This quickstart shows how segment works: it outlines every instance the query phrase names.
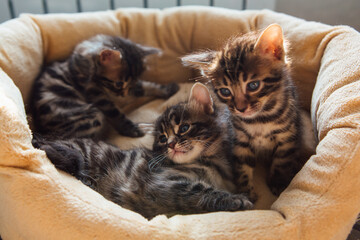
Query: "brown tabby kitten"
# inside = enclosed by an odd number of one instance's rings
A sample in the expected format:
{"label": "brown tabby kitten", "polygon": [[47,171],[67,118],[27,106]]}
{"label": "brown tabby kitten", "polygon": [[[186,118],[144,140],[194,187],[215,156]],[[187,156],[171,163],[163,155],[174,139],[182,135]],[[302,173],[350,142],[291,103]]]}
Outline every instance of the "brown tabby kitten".
{"label": "brown tabby kitten", "polygon": [[189,101],[185,103],[180,103],[167,109],[158,119],[155,124],[155,129],[153,149],[149,150],[144,148],[128,150],[122,150],[104,142],[96,142],[91,139],[45,140],[35,136],[33,140],[34,146],[44,150],[56,167],[73,175],[88,185],[108,199],[124,207],[137,212],[148,218],[161,214],[171,215],[177,213],[182,213],[186,214],[219,211],[233,211],[251,209],[253,205],[245,194],[232,194],[235,189],[231,164],[233,130],[229,118],[231,114],[226,107],[218,108],[214,105],[208,90],[204,85],[197,83],[192,88]]}
{"label": "brown tabby kitten", "polygon": [[209,80],[215,93],[221,102],[226,103],[232,113],[232,121],[236,131],[236,137],[234,151],[236,159],[237,184],[242,192],[249,192],[252,197],[257,198],[252,187],[253,170],[257,162],[262,162],[268,169],[267,183],[274,194],[279,195],[288,185],[294,176],[301,168],[309,156],[302,156],[301,150],[304,145],[302,138],[303,130],[296,90],[290,76],[290,66],[286,59],[283,34],[280,25],[272,24],[261,32],[252,32],[230,39],[221,50],[201,52],[186,56],[182,59],[185,64],[200,69],[205,79]]}
{"label": "brown tabby kitten", "polygon": [[115,104],[115,100],[128,95],[139,96],[152,96],[162,98],[167,98],[174,94],[179,88],[175,83],[164,86],[154,83],[137,80],[145,69],[144,63],[145,57],[151,54],[159,53],[158,49],[143,46],[121,37],[103,35],[99,35],[78,44],[69,58],[62,62],[55,62],[46,67],[34,84],[32,102],[32,109],[36,131],[43,134],[51,134],[63,137],[85,137],[102,138],[108,123],[120,134],[132,137],[140,137],[144,135],[138,126],[126,117]]}

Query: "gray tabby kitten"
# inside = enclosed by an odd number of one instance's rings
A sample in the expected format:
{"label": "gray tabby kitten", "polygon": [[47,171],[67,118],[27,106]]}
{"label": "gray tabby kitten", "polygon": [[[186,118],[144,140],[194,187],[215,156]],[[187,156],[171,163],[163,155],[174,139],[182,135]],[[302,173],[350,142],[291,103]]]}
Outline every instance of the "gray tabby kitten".
{"label": "gray tabby kitten", "polygon": [[257,199],[253,189],[253,170],[256,164],[262,162],[268,169],[267,183],[274,194],[279,195],[288,185],[294,176],[301,168],[310,155],[304,156],[302,150],[304,146],[302,123],[297,97],[297,92],[290,76],[290,67],[286,59],[283,36],[281,27],[273,23],[261,32],[252,32],[229,40],[220,51],[205,51],[186,56],[182,59],[185,63],[201,70],[202,74],[210,83],[219,100],[227,105],[232,113],[232,120],[236,133],[234,152],[236,159],[237,184],[241,191],[250,193],[253,199]]}
{"label": "gray tabby kitten", "polygon": [[131,137],[140,137],[144,135],[137,125],[127,118],[114,103],[114,99],[118,97],[124,97],[129,94],[135,96],[152,96],[162,98],[168,98],[178,90],[178,85],[174,84],[164,86],[154,83],[137,80],[145,69],[144,62],[145,57],[151,54],[159,53],[158,49],[142,46],[121,37],[102,35],[98,35],[78,44],[69,58],[62,62],[55,62],[46,68],[35,82],[33,87],[32,108],[36,131],[43,134],[52,134],[63,137],[85,137],[102,138],[108,122],[120,134]]}
{"label": "gray tabby kitten", "polygon": [[220,211],[233,211],[251,209],[253,205],[244,194],[231,194],[235,190],[231,165],[232,129],[229,120],[230,114],[227,108],[219,109],[214,105],[208,90],[204,85],[197,83],[192,88],[190,97],[188,102],[178,104],[167,109],[156,121],[153,148],[149,150],[144,148],[129,150],[122,150],[104,142],[96,142],[91,139],[43,140],[35,136],[32,145],[45,151],[48,157],[56,167],[73,175],[108,199],[123,207],[137,212],[150,219],[159,214],[171,215],[177,213],[187,214]]}

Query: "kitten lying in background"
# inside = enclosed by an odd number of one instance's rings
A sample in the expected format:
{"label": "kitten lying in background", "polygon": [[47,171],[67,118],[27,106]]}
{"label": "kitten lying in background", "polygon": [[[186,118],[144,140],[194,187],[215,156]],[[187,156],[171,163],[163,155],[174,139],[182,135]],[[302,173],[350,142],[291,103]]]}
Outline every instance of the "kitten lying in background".
{"label": "kitten lying in background", "polygon": [[143,148],[128,150],[122,150],[104,142],[96,142],[90,139],[49,140],[34,136],[33,145],[45,151],[48,157],[56,167],[73,175],[108,199],[123,207],[137,212],[150,219],[157,215],[162,214],[172,215],[178,213],[186,214],[219,211],[234,211],[251,209],[253,205],[245,194],[232,194],[235,189],[233,181],[232,155],[231,151],[232,147],[233,130],[229,120],[230,114],[227,108],[219,108],[214,105],[208,89],[203,84],[197,83],[192,88],[188,102],[178,104],[167,109],[157,120],[155,124],[153,150]]}
{"label": "kitten lying in background", "polygon": [[253,189],[253,169],[257,163],[262,162],[268,170],[267,183],[274,194],[279,195],[288,185],[294,176],[300,169],[313,152],[305,148],[304,138],[307,131],[312,131],[303,128],[304,120],[301,116],[298,102],[296,89],[290,76],[290,67],[286,57],[283,34],[280,25],[272,24],[261,32],[251,32],[228,40],[224,47],[220,50],[199,52],[186,56],[182,59],[185,64],[201,70],[204,81],[208,81],[219,100],[228,106],[232,114],[232,120],[236,133],[234,152],[236,156],[237,185],[241,192],[248,192],[252,199],[257,199]]}
{"label": "kitten lying in background", "polygon": [[108,122],[120,134],[131,137],[140,137],[144,135],[140,128],[123,114],[114,103],[114,98],[128,95],[139,96],[152,96],[166,99],[173,95],[178,89],[178,85],[174,84],[164,86],[154,83],[137,80],[145,69],[144,62],[145,57],[151,54],[159,53],[158,49],[142,46],[120,37],[98,35],[78,44],[69,58],[62,62],[55,62],[46,68],[35,82],[33,87],[32,108],[36,132],[43,134],[50,134],[68,138],[73,137],[83,137],[102,138]]}

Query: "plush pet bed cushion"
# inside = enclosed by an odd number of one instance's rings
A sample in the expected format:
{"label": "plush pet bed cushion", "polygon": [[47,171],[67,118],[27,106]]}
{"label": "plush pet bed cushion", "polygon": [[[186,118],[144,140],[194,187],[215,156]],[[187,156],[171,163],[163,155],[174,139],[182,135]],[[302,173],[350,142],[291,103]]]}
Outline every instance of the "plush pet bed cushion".
{"label": "plush pet bed cushion", "polygon": [[[147,9],[121,9],[114,11],[74,14],[25,15],[0,25],[0,234],[3,239],[294,239],[345,239],[360,211],[360,144],[360,55],[360,34],[351,28],[343,26],[335,27],[313,22],[309,22],[286,15],[267,11],[236,11],[203,7],[183,7],[161,10]],[[279,23],[291,45],[289,53],[292,59],[293,77],[299,89],[302,107],[311,112],[313,126],[319,141],[316,151],[290,185],[268,209],[239,212],[226,212],[172,217],[158,216],[150,221],[105,199],[100,195],[67,174],[57,171],[47,158],[44,152],[33,148],[31,144],[31,133],[25,112],[28,102],[32,83],[41,69],[43,63],[66,58],[78,42],[99,33],[123,36],[140,43],[162,48],[165,53],[160,57],[149,60],[150,70],[144,75],[145,79],[164,83],[186,81],[196,75],[192,71],[181,66],[180,56],[201,48],[218,48],[228,36],[266,27],[272,23]],[[188,87],[184,84],[182,92],[168,101],[156,100],[131,113],[131,117],[139,121],[153,119],[165,106],[186,96]],[[116,139],[117,144],[124,145],[127,139]]]}

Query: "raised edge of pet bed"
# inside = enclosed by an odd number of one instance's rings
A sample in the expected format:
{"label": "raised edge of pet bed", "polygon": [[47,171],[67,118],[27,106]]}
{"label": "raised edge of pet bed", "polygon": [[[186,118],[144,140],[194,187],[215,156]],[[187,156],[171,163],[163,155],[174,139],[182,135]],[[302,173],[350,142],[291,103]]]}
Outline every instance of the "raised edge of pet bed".
{"label": "raised edge of pet bed", "polygon": [[[209,239],[345,239],[360,211],[359,173],[360,145],[360,56],[360,34],[350,27],[342,26],[332,26],[307,21],[270,11],[238,11],[206,7],[179,7],[162,10],[148,9],[120,9],[113,11],[71,14],[25,15],[0,25],[0,202],[0,234],[3,239]],[[294,81],[298,87],[302,106],[311,112],[312,120],[319,142],[316,151],[289,186],[272,205],[270,209],[239,212],[223,212],[171,217],[159,216],[149,221],[138,214],[125,209],[107,200],[74,178],[55,169],[43,151],[34,149],[31,144],[31,133],[23,106],[27,107],[32,83],[41,69],[43,63],[61,59],[69,55],[75,44],[98,33],[119,35],[140,43],[164,49],[163,56],[150,62],[151,69],[143,78],[160,82],[185,82],[196,74],[182,66],[179,57],[197,49],[218,48],[226,38],[233,35],[263,28],[272,23],[277,23],[282,26],[285,36],[291,43],[289,52],[292,62]]]}

